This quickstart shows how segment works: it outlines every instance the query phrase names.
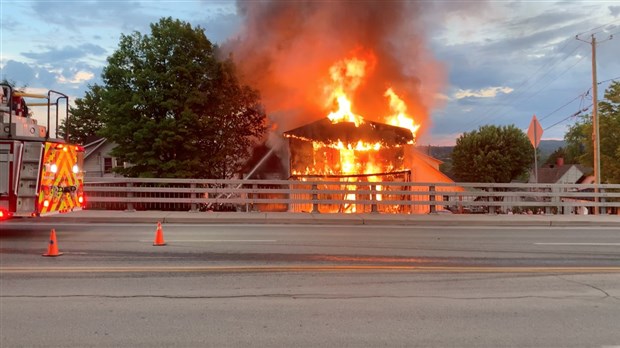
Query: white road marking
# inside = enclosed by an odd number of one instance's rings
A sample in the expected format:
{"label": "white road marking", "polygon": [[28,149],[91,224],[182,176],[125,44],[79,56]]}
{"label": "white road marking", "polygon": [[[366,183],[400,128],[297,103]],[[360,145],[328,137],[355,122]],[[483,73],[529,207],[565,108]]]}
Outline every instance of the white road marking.
{"label": "white road marking", "polygon": [[564,245],[571,246],[569,245],[588,246],[620,246],[620,243],[533,243],[536,245]]}
{"label": "white road marking", "polygon": [[[215,243],[224,242],[277,242],[277,240],[205,240],[207,239],[201,240],[185,240],[187,239],[179,240],[169,240],[167,239],[164,241],[169,242],[181,243],[184,242],[211,242]],[[152,242],[152,240],[140,240],[140,242]]]}

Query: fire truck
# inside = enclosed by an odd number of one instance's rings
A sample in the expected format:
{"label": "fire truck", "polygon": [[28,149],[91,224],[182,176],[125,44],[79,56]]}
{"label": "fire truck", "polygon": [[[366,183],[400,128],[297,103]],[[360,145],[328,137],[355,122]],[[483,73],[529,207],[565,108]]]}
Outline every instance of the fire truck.
{"label": "fire truck", "polygon": [[[83,172],[84,150],[82,146],[68,143],[69,123],[69,97],[65,94],[50,90],[45,94],[26,93],[15,89],[7,84],[0,84],[0,220],[16,217],[32,217],[81,209],[85,202],[83,190]],[[46,124],[40,124],[31,113],[32,107],[47,108]],[[66,122],[65,137],[59,139],[59,114],[64,110]],[[54,129],[53,137],[49,130],[52,124]]]}

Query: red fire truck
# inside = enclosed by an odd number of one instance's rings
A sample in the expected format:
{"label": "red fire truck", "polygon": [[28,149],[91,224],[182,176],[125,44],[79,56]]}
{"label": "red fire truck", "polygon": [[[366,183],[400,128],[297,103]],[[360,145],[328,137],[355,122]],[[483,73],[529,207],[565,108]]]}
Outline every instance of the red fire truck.
{"label": "red fire truck", "polygon": [[[69,126],[69,99],[67,95],[51,90],[44,94],[37,94],[18,91],[6,84],[0,84],[0,220],[12,217],[30,217],[79,209],[84,205],[83,182],[83,166],[84,150],[82,146],[67,143],[69,129],[67,125],[64,139],[58,137],[59,111],[64,111]],[[45,125],[40,125],[28,108],[47,107],[47,121]],[[50,133],[50,125],[54,125],[54,137]]]}

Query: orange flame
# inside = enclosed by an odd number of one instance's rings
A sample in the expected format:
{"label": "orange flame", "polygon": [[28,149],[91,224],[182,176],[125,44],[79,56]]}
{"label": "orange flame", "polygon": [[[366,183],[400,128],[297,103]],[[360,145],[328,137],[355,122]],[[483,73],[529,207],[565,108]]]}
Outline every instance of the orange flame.
{"label": "orange flame", "polygon": [[346,59],[335,64],[330,69],[330,76],[333,83],[328,101],[329,104],[337,103],[338,109],[330,113],[328,117],[333,123],[346,122],[351,122],[358,126],[364,121],[361,116],[354,114],[351,108],[351,103],[349,95],[355,91],[361,84],[366,73],[367,62],[356,57],[351,59]]}
{"label": "orange flame", "polygon": [[413,118],[407,114],[407,106],[401,98],[394,92],[392,88],[388,88],[384,95],[389,98],[389,102],[390,108],[394,114],[387,117],[387,123],[391,125],[409,129],[415,137],[420,125],[415,123]]}
{"label": "orange flame", "polygon": [[[346,143],[340,140],[330,143],[312,140],[312,156],[313,168],[305,167],[305,173],[300,173],[298,169],[293,171],[294,175],[312,174],[325,175],[353,175],[366,174],[368,182],[381,182],[383,173],[389,173],[395,170],[403,170],[403,163],[393,162],[395,148],[386,149],[385,144],[378,142],[372,143],[361,139],[354,142]],[[336,106],[327,116],[332,123],[349,122],[354,123],[356,127],[365,122],[364,118],[354,112],[352,100],[357,88],[362,85],[367,74],[375,64],[371,55],[369,60],[357,58],[344,59],[332,65],[329,71],[330,83],[325,89],[328,96],[326,106]],[[407,112],[407,104],[390,86],[383,95],[388,98],[391,115],[385,116],[383,122],[395,126],[408,129],[412,132],[414,138],[420,126]],[[359,198],[355,192],[358,188],[354,185],[344,185],[348,192],[344,194],[344,199],[349,202],[341,207],[343,212],[356,212],[358,208],[356,202]],[[374,196],[376,200],[384,200],[389,189],[382,185],[373,185],[375,191]],[[355,177],[339,179],[345,182],[350,180],[357,181]],[[310,139],[301,139],[306,141]]]}

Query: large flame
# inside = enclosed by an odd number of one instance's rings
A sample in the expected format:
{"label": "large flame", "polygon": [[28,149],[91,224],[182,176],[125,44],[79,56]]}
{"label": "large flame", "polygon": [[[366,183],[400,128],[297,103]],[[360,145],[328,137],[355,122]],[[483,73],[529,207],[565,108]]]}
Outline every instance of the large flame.
{"label": "large flame", "polygon": [[363,122],[363,118],[353,113],[351,109],[351,103],[349,94],[354,92],[360,85],[366,73],[367,61],[356,58],[342,60],[333,65],[330,69],[331,85],[327,86],[326,90],[330,91],[328,99],[328,105],[336,102],[338,107],[336,111],[331,112],[327,117],[334,123],[343,122],[351,122],[358,126]]}
{"label": "large flame", "polygon": [[392,88],[388,88],[384,95],[389,98],[389,102],[390,108],[394,114],[386,118],[386,123],[396,126],[409,129],[415,137],[420,126],[419,124],[416,124],[413,118],[407,114],[407,106],[403,100],[394,92]]}
{"label": "large flame", "polygon": [[[293,169],[293,175],[345,175],[376,174],[404,170],[402,163],[394,163],[390,158],[396,158],[390,150],[383,144],[379,142],[369,142],[362,139],[358,139],[351,143],[346,143],[341,140],[335,143],[326,143],[312,139],[313,167],[306,167],[304,173]],[[369,53],[368,58],[353,57],[341,60],[332,65],[329,70],[329,81],[323,90],[327,92],[326,107],[337,106],[335,110],[329,111],[328,118],[332,123],[349,122],[358,126],[364,122],[364,118],[356,112],[352,102],[356,91],[363,84],[376,63],[373,55]],[[414,138],[419,126],[407,112],[407,105],[390,87],[385,92],[383,96],[379,95],[378,100],[387,97],[392,115],[386,116],[378,121],[410,130]],[[368,181],[379,181],[378,177],[370,176]]]}
{"label": "large flame", "polygon": [[[364,118],[353,111],[352,104],[353,95],[363,82],[366,76],[369,64],[367,60],[357,57],[348,59],[344,59],[332,65],[329,71],[331,80],[331,84],[325,88],[328,92],[327,106],[337,104],[337,110],[331,111],[327,116],[333,123],[346,122],[350,122],[358,126],[364,122]],[[389,105],[392,115],[387,116],[381,121],[398,127],[409,129],[415,138],[420,127],[407,112],[407,106],[403,99],[397,95],[393,88],[389,87],[383,95],[389,99]]]}

